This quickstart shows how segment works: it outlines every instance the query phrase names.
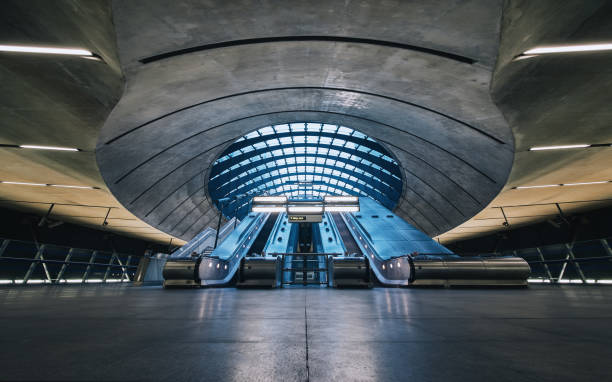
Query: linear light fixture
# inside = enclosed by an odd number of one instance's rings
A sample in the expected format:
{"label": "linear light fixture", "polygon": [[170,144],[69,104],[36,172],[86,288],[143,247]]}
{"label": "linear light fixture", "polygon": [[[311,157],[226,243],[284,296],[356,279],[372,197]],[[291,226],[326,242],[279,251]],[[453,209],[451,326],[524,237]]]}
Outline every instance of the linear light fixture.
{"label": "linear light fixture", "polygon": [[517,61],[531,58],[536,57],[538,56],[536,55],[519,55],[512,61]]}
{"label": "linear light fixture", "polygon": [[323,207],[321,206],[289,206],[288,208],[288,212],[291,213],[322,213],[323,211]]}
{"label": "linear light fixture", "polygon": [[47,150],[66,151],[81,151],[77,148],[60,147],[52,146],[30,145],[19,145],[20,148],[31,149]]}
{"label": "linear light fixture", "polygon": [[9,45],[0,45],[0,52],[32,53],[43,54],[58,54],[65,55],[88,56],[93,56],[93,53],[85,49],[73,48],[42,47],[38,46]]}
{"label": "linear light fixture", "polygon": [[48,186],[48,184],[37,183],[23,182],[5,181],[0,181],[0,183],[4,184],[17,185],[37,186]]}
{"label": "linear light fixture", "polygon": [[340,206],[326,205],[325,207],[325,211],[328,212],[359,212],[359,206]]}
{"label": "linear light fixture", "polygon": [[91,186],[68,185],[55,184],[39,183],[28,182],[8,181],[0,181],[0,184],[16,185],[33,186],[55,187],[64,188],[87,189],[93,189],[91,190],[99,189],[99,187]]}
{"label": "linear light fixture", "polygon": [[302,214],[310,216],[319,215],[319,219],[322,217],[323,211],[334,212],[359,212],[359,198],[354,196],[346,196],[326,197],[323,199],[289,199],[285,196],[262,196],[253,198],[251,208],[251,212],[287,212],[289,215]]}
{"label": "linear light fixture", "polygon": [[586,182],[568,183],[562,185],[565,186],[575,186],[584,185],[599,184],[603,184],[611,182],[609,181],[595,181],[593,182]]}
{"label": "linear light fixture", "polygon": [[573,145],[565,145],[549,146],[545,146],[533,147],[529,148],[529,151],[536,151],[549,150],[566,149],[585,148],[593,146],[589,144],[575,144]]}
{"label": "linear light fixture", "polygon": [[595,181],[591,182],[581,182],[571,183],[555,184],[541,185],[525,186],[521,186],[513,187],[513,189],[522,189],[543,188],[557,187],[566,186],[575,186],[588,185],[601,184],[612,183],[612,181]]}
{"label": "linear light fixture", "polygon": [[252,212],[286,212],[286,208],[285,207],[273,206],[253,206],[251,209]]}
{"label": "linear light fixture", "polygon": [[283,203],[287,201],[287,197],[285,196],[258,196],[253,198],[253,202],[258,203]]}
{"label": "linear light fixture", "polygon": [[523,55],[535,55],[546,54],[563,53],[582,52],[605,51],[612,50],[612,43],[600,43],[598,44],[580,44],[570,45],[548,46],[542,46],[533,48],[523,52]]}
{"label": "linear light fixture", "polygon": [[354,196],[325,196],[324,199],[326,203],[331,202],[352,202],[354,203],[358,201],[358,197]]}
{"label": "linear light fixture", "polygon": [[96,187],[88,186],[69,185],[62,185],[52,184],[48,184],[48,186],[55,187],[66,188],[85,189],[97,189]]}
{"label": "linear light fixture", "polygon": [[561,184],[551,184],[547,185],[543,185],[525,186],[518,186],[514,188],[516,189],[523,189],[538,188],[542,188],[559,187],[563,185]]}

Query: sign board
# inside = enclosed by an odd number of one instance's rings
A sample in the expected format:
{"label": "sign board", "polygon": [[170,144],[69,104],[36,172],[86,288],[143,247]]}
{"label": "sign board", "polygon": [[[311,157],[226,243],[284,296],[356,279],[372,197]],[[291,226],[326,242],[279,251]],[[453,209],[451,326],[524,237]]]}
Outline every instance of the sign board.
{"label": "sign board", "polygon": [[322,215],[320,214],[307,214],[305,215],[289,215],[288,218],[289,222],[293,223],[310,222],[314,223],[318,223],[322,221]]}

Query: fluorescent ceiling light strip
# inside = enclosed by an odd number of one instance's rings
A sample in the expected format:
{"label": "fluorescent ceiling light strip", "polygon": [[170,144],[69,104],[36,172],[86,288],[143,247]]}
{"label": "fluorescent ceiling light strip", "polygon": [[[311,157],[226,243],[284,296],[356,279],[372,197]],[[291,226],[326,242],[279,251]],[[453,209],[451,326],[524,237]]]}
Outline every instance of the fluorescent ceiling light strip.
{"label": "fluorescent ceiling light strip", "polygon": [[543,185],[525,186],[519,186],[515,188],[517,189],[522,189],[539,188],[557,187],[561,186],[561,184],[551,184],[549,185]]}
{"label": "fluorescent ceiling light strip", "polygon": [[548,150],[565,149],[582,148],[586,148],[592,146],[589,144],[576,144],[574,145],[566,145],[550,146],[532,147],[528,150],[531,151],[537,151]]}
{"label": "fluorescent ceiling light strip", "polygon": [[0,51],[3,52],[33,53],[46,54],[57,54],[70,55],[87,56],[91,56],[94,54],[89,51],[84,49],[66,48],[46,47],[32,46],[10,45],[0,45]]}
{"label": "fluorescent ceiling light strip", "polygon": [[327,202],[356,202],[358,201],[358,197],[350,196],[325,196],[324,199]]}
{"label": "fluorescent ceiling light strip", "polygon": [[97,189],[96,187],[88,186],[67,185],[62,185],[50,184],[47,186],[55,187],[66,188],[85,189]]}
{"label": "fluorescent ceiling light strip", "polygon": [[602,44],[579,44],[573,45],[551,46],[545,46],[537,47],[528,50],[523,53],[523,55],[546,54],[559,53],[580,52],[603,51],[612,50],[612,43],[604,43]]}
{"label": "fluorescent ceiling light strip", "polygon": [[359,207],[357,206],[325,206],[325,211],[328,212],[359,212]]}
{"label": "fluorescent ceiling light strip", "polygon": [[287,199],[286,196],[273,197],[271,196],[258,196],[260,197],[255,197],[253,198],[253,202],[261,203],[262,202],[286,202]]}
{"label": "fluorescent ceiling light strip", "polygon": [[586,185],[597,184],[601,184],[610,183],[610,181],[596,181],[594,182],[587,182],[569,183],[563,184],[563,186],[571,186]]}
{"label": "fluorescent ceiling light strip", "polygon": [[19,145],[20,148],[33,149],[47,150],[66,151],[79,151],[79,149],[75,148],[60,147],[50,146],[30,145]]}
{"label": "fluorescent ceiling light strip", "polygon": [[286,208],[285,207],[267,206],[255,206],[250,210],[253,212],[286,212]]}
{"label": "fluorescent ceiling light strip", "polygon": [[37,183],[22,182],[6,181],[0,181],[0,183],[4,184],[17,185],[37,186],[48,186],[47,184]]}
{"label": "fluorescent ceiling light strip", "polygon": [[43,186],[56,187],[65,188],[86,189],[100,189],[97,187],[90,186],[68,185],[51,184],[35,183],[29,182],[7,181],[0,181],[1,184],[17,185],[34,186]]}
{"label": "fluorescent ceiling light strip", "polygon": [[516,61],[527,59],[530,58],[537,57],[537,55],[522,55],[518,56],[518,57],[513,60]]}
{"label": "fluorescent ceiling light strip", "polygon": [[591,182],[581,182],[571,183],[555,184],[545,185],[523,186],[518,186],[514,188],[516,189],[520,189],[541,188],[555,187],[566,186],[575,186],[586,185],[603,184],[612,183],[612,181],[595,181]]}
{"label": "fluorescent ceiling light strip", "polygon": [[291,213],[322,213],[323,211],[323,207],[317,206],[290,206],[287,210]]}

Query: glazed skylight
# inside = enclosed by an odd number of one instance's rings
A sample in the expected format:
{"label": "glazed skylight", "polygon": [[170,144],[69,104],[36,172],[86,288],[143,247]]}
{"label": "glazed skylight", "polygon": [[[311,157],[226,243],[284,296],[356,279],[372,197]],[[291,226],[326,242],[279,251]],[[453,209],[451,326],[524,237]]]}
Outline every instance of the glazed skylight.
{"label": "glazed skylight", "polygon": [[225,204],[222,210],[227,217],[238,215],[239,219],[247,213],[250,198],[257,195],[285,195],[290,198],[321,198],[327,195],[344,195],[367,196],[392,209],[396,205],[402,190],[401,172],[398,164],[381,144],[362,133],[344,126],[316,123],[293,123],[263,127],[238,139],[215,162],[211,171],[208,187],[211,197],[218,207],[218,200],[224,198],[236,199],[236,195],[249,195]]}

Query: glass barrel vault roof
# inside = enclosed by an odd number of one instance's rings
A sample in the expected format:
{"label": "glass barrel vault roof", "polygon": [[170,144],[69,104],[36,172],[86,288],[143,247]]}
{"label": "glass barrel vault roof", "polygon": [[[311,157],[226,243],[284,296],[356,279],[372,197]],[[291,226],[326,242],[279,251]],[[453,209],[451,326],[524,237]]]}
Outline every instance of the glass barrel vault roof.
{"label": "glass barrel vault roof", "polygon": [[240,220],[247,212],[249,199],[257,195],[286,195],[290,198],[320,198],[326,195],[350,195],[370,197],[390,209],[394,208],[401,194],[402,188],[401,172],[398,163],[384,147],[373,139],[362,133],[345,126],[306,122],[268,126],[254,131],[240,138],[227,148],[212,166],[208,184],[208,191],[213,202],[219,207],[219,199],[230,198],[222,205],[225,217],[237,216]]}

